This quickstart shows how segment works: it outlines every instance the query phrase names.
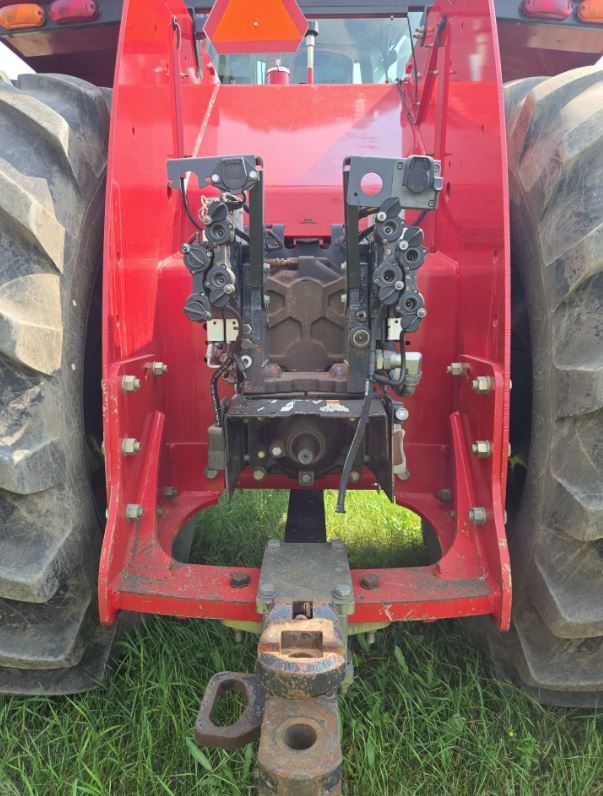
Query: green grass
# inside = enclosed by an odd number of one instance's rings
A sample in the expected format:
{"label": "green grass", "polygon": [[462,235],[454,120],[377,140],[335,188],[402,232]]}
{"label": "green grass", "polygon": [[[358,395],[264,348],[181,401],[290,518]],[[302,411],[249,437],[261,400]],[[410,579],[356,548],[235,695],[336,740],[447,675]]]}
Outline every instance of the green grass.
{"label": "green grass", "polygon": [[[359,636],[352,641],[356,680],[341,701],[345,763],[345,794],[368,796],[475,796],[601,796],[603,792],[603,715],[590,711],[541,707],[508,682],[496,682],[484,657],[455,622],[398,625],[380,632],[372,648]],[[0,705],[0,796],[79,796],[232,795],[256,793],[255,746],[232,753],[197,749],[192,740],[194,718],[206,682],[213,673],[226,669],[252,671],[255,653],[254,637],[234,645],[231,631],[217,623],[153,618],[125,646],[125,652],[110,680],[97,692],[70,698],[5,699]],[[194,547],[194,561],[259,564],[265,539],[282,534],[286,509],[286,494],[257,492],[239,495],[230,506],[223,504],[205,513]],[[388,505],[384,496],[357,493],[349,496],[348,514],[329,520],[329,535],[346,540],[353,565],[413,564],[419,562],[422,551],[417,517]],[[326,498],[331,518],[335,498]]]}

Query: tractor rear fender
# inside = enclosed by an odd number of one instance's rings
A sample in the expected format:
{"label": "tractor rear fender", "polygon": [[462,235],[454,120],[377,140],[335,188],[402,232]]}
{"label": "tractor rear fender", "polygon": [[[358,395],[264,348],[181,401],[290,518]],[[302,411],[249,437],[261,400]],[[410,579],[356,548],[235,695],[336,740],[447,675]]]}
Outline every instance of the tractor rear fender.
{"label": "tractor rear fender", "polygon": [[[111,624],[120,610],[255,621],[258,570],[190,565],[173,560],[171,547],[186,518],[217,501],[225,485],[220,478],[206,478],[208,427],[213,423],[203,326],[190,324],[182,312],[190,282],[179,248],[193,234],[178,191],[167,187],[167,158],[252,153],[263,158],[267,224],[284,224],[286,236],[326,238],[343,219],[342,160],[348,155],[403,156],[424,152],[441,161],[444,185],[438,209],[424,220],[428,256],[419,279],[429,315],[411,342],[424,359],[423,381],[408,404],[405,445],[410,477],[396,482],[395,501],[419,513],[437,534],[443,557],[431,566],[379,571],[377,589],[361,591],[362,571],[353,572],[357,608],[353,623],[488,614],[501,629],[509,626],[510,577],[503,516],[508,443],[509,367],[509,229],[502,86],[493,3],[480,0],[435,1],[402,83],[375,85],[221,85],[204,46],[199,66],[190,16],[181,0],[126,1],[120,32],[112,110],[107,189],[103,298],[103,361],[104,427],[109,510],[99,580],[101,617]],[[270,475],[261,488],[294,488],[298,482]],[[240,570],[249,575],[249,586],[232,589],[229,575]],[[189,184],[189,200],[198,208],[200,191],[193,177]],[[374,477],[367,471],[353,487],[373,488]],[[475,441],[489,442],[485,457],[471,452]],[[335,488],[338,480],[330,476],[314,488]],[[245,470],[240,485],[255,486]]]}

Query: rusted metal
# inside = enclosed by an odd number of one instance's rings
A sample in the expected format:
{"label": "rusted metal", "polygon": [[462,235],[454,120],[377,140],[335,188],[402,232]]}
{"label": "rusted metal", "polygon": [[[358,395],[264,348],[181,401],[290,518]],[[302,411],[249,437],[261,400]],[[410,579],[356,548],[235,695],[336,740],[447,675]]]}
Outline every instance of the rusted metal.
{"label": "rusted metal", "polygon": [[[211,746],[231,750],[239,748],[257,739],[260,735],[265,702],[265,690],[255,675],[244,673],[222,672],[213,676],[208,684],[201,703],[195,724],[195,736],[198,746]],[[228,690],[237,692],[246,698],[246,706],[240,717],[231,725],[219,726],[213,722],[216,707],[221,695]]]}
{"label": "rusted metal", "polygon": [[267,615],[258,646],[257,661],[257,673],[266,690],[271,694],[292,699],[303,699],[334,693],[343,682],[346,668],[346,643],[341,631],[339,618],[332,607],[326,603],[308,602],[295,603],[284,601],[276,603]]}
{"label": "rusted metal", "polygon": [[258,755],[261,796],[338,796],[341,792],[341,773],[342,755],[337,701],[335,697],[304,700],[292,700],[269,696],[266,702]]}

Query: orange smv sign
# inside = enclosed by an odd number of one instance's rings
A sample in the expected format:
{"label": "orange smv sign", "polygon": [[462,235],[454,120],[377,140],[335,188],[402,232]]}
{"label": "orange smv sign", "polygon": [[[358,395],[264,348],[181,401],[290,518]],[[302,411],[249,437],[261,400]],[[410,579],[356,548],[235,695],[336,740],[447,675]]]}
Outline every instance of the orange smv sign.
{"label": "orange smv sign", "polygon": [[218,54],[265,52],[292,52],[297,49],[307,30],[307,21],[296,0],[217,0],[207,19],[204,30]]}

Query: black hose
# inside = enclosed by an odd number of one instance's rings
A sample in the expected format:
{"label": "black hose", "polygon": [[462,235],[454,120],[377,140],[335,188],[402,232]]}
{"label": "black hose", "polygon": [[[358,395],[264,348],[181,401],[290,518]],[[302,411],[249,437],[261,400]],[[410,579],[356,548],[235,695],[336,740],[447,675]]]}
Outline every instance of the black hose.
{"label": "black hose", "polygon": [[190,209],[186,195],[185,179],[181,176],[180,181],[181,192],[184,208],[187,215],[192,224],[200,231],[204,231],[204,227],[200,225],[194,217]]}
{"label": "black hose", "polygon": [[363,402],[359,418],[354,435],[346,456],[340,479],[336,509],[336,513],[345,513],[345,497],[350,476],[358,451],[363,440],[369,416],[371,402],[373,394],[376,360],[376,345],[378,332],[386,307],[381,305],[374,320],[371,330],[368,373],[364,391]]}

